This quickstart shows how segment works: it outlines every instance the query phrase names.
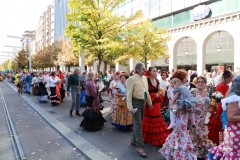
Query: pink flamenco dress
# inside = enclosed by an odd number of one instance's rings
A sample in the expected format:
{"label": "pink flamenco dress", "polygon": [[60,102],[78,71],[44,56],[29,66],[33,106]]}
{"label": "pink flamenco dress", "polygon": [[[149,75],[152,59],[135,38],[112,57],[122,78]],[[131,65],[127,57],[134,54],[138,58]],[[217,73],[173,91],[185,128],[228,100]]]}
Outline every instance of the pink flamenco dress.
{"label": "pink flamenco dress", "polygon": [[232,102],[238,102],[239,109],[240,107],[240,96],[238,96],[234,94],[233,94],[226,98],[221,100],[222,104],[223,111],[222,116],[223,128],[225,128],[224,131],[224,139],[222,143],[218,146],[216,146],[210,149],[209,150],[207,157],[207,160],[240,160],[240,122],[238,123],[228,123],[227,118],[226,112],[227,108],[227,104],[231,103]]}
{"label": "pink flamenco dress", "polygon": [[190,92],[195,98],[196,107],[194,113],[196,127],[189,126],[190,131],[190,135],[193,143],[194,149],[198,158],[205,158],[207,153],[208,153],[208,149],[209,149],[215,146],[212,142],[212,141],[208,139],[208,130],[206,125],[205,127],[205,119],[209,108],[210,102],[210,98],[207,96],[202,95],[197,92],[196,88],[193,88]]}
{"label": "pink flamenco dress", "polygon": [[156,97],[156,93],[158,93],[158,86],[159,84],[157,80],[157,86],[153,86],[151,83],[150,79],[148,78],[149,89],[149,93],[152,101],[153,107],[153,108],[154,109],[150,110],[147,103],[146,105],[142,122],[142,128],[143,138],[144,142],[157,146],[163,145],[164,144],[167,137],[170,133],[167,129],[167,126],[161,115],[161,110],[160,105],[163,100],[162,96]]}

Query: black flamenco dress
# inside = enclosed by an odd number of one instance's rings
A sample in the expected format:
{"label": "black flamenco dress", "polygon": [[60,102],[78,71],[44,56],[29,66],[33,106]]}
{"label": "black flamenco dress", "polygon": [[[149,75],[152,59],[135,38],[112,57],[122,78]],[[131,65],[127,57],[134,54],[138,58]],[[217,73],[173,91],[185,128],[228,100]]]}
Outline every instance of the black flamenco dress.
{"label": "black flamenco dress", "polygon": [[104,126],[104,124],[106,121],[103,117],[101,111],[100,113],[99,104],[99,99],[97,91],[97,88],[94,82],[94,81],[90,81],[92,80],[86,82],[86,97],[87,107],[85,111],[82,114],[84,118],[80,124],[80,126],[87,130],[97,130],[101,129],[102,126]]}

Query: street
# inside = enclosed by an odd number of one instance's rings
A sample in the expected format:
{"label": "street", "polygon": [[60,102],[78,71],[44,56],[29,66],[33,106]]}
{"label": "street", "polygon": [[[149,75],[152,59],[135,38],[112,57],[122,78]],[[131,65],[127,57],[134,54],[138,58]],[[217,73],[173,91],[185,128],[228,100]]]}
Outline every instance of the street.
{"label": "street", "polygon": [[[12,118],[16,125],[21,143],[28,159],[68,159],[83,159],[104,160],[107,158],[117,160],[130,160],[128,159],[137,160],[144,159],[137,154],[136,147],[130,145],[132,131],[124,131],[116,129],[111,123],[111,120],[108,114],[110,110],[110,103],[105,100],[103,104],[105,108],[102,112],[104,117],[107,121],[102,129],[98,131],[86,131],[78,126],[83,118],[84,117],[80,116],[69,117],[69,112],[71,101],[71,96],[66,96],[63,103],[62,103],[57,107],[52,107],[49,102],[45,104],[38,103],[36,96],[25,94],[23,96],[19,96],[16,92],[16,87],[12,84],[4,82],[0,84],[7,104],[11,110]],[[148,155],[147,159],[152,160],[165,160],[157,150],[161,147],[145,144],[145,150]],[[72,130],[79,138],[71,140],[71,136],[64,138],[64,134],[61,130],[65,127]],[[51,122],[51,118],[53,118],[65,126],[57,128],[55,122]],[[43,112],[36,112],[36,109],[43,109]],[[50,121],[45,120],[45,116],[49,116]],[[82,113],[85,108],[81,108],[79,113]],[[74,140],[76,143],[79,139],[79,143],[74,146]],[[96,150],[92,151],[88,149],[91,147]],[[80,142],[87,140],[83,144],[79,144]],[[103,96],[103,100],[109,97]],[[87,146],[86,142],[90,143]],[[56,155],[51,153],[58,153]],[[27,104],[28,101],[31,105]]]}
{"label": "street", "polygon": [[[59,132],[57,131],[47,122],[27,103],[14,91],[4,82],[1,82],[0,85],[2,92],[12,120],[22,147],[25,157],[21,157],[22,159],[26,158],[29,160],[47,160],[68,159],[75,160],[79,159],[83,160],[88,159],[83,156],[81,152],[75,149],[65,138],[61,136]],[[0,135],[1,149],[0,160],[10,160],[17,159],[14,155],[13,145],[11,145],[11,138],[10,138],[7,130],[3,108],[1,103],[0,109],[1,111],[1,121],[0,125],[1,129]]]}

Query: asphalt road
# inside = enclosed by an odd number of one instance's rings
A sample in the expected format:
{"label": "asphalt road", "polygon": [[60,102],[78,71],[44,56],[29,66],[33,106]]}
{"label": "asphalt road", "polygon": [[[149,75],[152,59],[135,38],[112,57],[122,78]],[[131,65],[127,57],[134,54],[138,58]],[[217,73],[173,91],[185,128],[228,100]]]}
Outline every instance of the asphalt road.
{"label": "asphalt road", "polygon": [[[28,97],[33,101],[38,104],[46,111],[64,124],[71,129],[76,133],[105,154],[115,160],[137,160],[146,159],[139,156],[136,150],[136,147],[130,145],[132,131],[124,131],[116,129],[112,124],[111,126],[111,120],[108,114],[110,110],[110,103],[105,100],[103,104],[105,108],[102,112],[104,117],[107,121],[104,126],[101,130],[92,132],[82,129],[79,125],[83,118],[82,116],[69,117],[69,111],[71,103],[71,96],[66,96],[63,103],[62,103],[57,107],[52,107],[50,103],[42,104],[37,102],[36,96],[25,94]],[[166,159],[157,151],[160,147],[149,144],[145,144],[145,150],[148,155],[147,160],[162,160]],[[80,111],[81,113],[86,109],[81,107]],[[103,96],[104,99],[108,99],[106,97]]]}
{"label": "asphalt road", "polygon": [[[55,129],[25,101],[13,90],[4,82],[0,82],[0,88],[1,88],[13,122],[25,155],[28,160],[83,160],[87,159],[83,154],[72,145],[68,140],[61,136],[59,132]],[[4,120],[3,110],[0,105],[0,122],[0,128],[1,126],[0,135],[1,140],[0,145],[0,160],[13,160],[12,155],[11,145],[7,131],[6,124]]]}
{"label": "asphalt road", "polygon": [[3,104],[4,103],[0,102],[0,129],[1,127],[0,132],[0,159],[5,160],[13,160],[15,158],[14,153],[12,149],[12,144],[10,136],[7,125],[5,113],[3,108]]}

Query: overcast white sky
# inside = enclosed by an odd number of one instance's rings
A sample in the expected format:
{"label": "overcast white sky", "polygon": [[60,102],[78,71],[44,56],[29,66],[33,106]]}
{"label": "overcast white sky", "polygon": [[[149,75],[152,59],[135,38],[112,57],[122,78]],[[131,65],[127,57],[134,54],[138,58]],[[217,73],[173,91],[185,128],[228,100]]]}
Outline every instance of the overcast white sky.
{"label": "overcast white sky", "polygon": [[[0,55],[5,55],[7,55],[1,52],[4,51],[12,51],[12,48],[7,48],[2,46],[6,45],[15,46],[20,46],[21,44],[19,40],[19,39],[8,38],[5,36],[9,35],[20,36],[24,33],[25,30],[36,30],[37,28],[38,19],[47,8],[47,6],[51,5],[52,4],[54,0],[0,0]],[[2,62],[2,59],[0,59],[0,63]],[[0,56],[0,58],[4,57]]]}

